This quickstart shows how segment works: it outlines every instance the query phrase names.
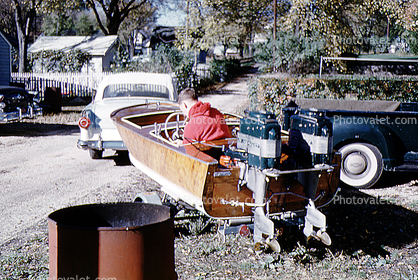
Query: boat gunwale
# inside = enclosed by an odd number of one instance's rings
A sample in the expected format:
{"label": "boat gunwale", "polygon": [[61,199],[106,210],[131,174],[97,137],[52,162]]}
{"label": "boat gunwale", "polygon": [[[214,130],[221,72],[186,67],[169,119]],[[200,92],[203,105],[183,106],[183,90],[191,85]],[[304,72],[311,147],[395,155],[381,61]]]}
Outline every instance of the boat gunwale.
{"label": "boat gunwale", "polygon": [[[112,114],[112,118],[114,122],[118,125],[122,126],[127,129],[139,136],[149,140],[155,144],[162,146],[171,150],[175,152],[181,153],[192,159],[205,164],[210,165],[214,165],[219,164],[217,160],[211,157],[213,161],[206,161],[198,158],[187,153],[185,146],[190,144],[182,145],[178,145],[171,143],[165,139],[161,139],[164,137],[157,137],[150,134],[154,129],[154,125],[149,125],[141,127],[136,125],[132,122],[127,121],[123,121],[121,117],[117,114]],[[132,107],[129,107],[118,110],[118,112],[123,111],[123,109],[127,109]]]}
{"label": "boat gunwale", "polygon": [[[155,124],[140,126],[129,120],[130,119],[169,113],[182,112],[172,105],[177,103],[164,102],[166,103],[156,103],[140,104],[122,108],[112,112],[111,117],[115,123],[124,127],[137,135],[150,140],[156,144],[167,147],[171,150],[187,155],[190,158],[209,165],[217,165],[219,161],[212,157],[212,161],[203,160],[189,154],[185,149],[186,146],[192,146],[200,152],[205,153],[195,146],[195,144],[199,144],[212,147],[216,140],[210,141],[197,141],[185,144],[177,144],[155,134]],[[150,106],[151,105],[156,106],[156,108],[149,109],[149,111],[141,113],[131,114],[128,112],[133,112],[137,108]],[[239,120],[225,121],[230,125],[239,125]],[[223,113],[237,118],[238,119],[243,116],[231,113]],[[236,137],[222,139],[229,141],[236,141]],[[176,127],[169,127],[170,130]],[[148,108],[144,108],[146,111]],[[170,122],[172,125],[174,122]],[[157,123],[161,125],[163,123]]]}

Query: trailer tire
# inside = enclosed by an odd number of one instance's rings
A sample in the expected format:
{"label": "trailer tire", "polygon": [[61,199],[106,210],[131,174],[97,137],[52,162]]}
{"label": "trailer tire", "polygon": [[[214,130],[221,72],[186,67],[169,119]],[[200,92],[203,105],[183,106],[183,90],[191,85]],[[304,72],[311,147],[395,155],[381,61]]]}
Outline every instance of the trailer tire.
{"label": "trailer tire", "polygon": [[372,186],[379,180],[383,170],[383,165],[382,156],[378,148],[370,144],[364,143],[352,143],[346,145],[339,149],[341,156],[341,170],[340,177],[341,181],[348,185],[358,189],[370,188]]}

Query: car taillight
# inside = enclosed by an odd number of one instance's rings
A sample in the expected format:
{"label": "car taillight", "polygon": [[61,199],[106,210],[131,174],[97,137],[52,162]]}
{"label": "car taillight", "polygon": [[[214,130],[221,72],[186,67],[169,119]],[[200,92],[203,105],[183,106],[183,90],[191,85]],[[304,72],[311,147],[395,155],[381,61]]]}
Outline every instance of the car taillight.
{"label": "car taillight", "polygon": [[81,117],[79,120],[78,124],[80,128],[87,129],[89,127],[91,123],[90,119],[89,119],[86,117]]}

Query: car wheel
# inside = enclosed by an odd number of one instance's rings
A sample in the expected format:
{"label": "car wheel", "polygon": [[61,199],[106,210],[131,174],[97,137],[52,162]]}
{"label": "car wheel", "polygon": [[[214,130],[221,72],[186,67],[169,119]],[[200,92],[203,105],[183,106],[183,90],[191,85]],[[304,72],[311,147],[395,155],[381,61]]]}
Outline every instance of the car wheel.
{"label": "car wheel", "polygon": [[90,157],[93,159],[101,159],[103,154],[103,150],[89,149]]}
{"label": "car wheel", "polygon": [[383,170],[383,165],[382,156],[378,148],[370,144],[362,143],[353,143],[344,146],[338,150],[341,154],[341,170],[340,177],[341,181],[350,186],[360,189],[365,188],[369,188],[375,184],[379,179]]}

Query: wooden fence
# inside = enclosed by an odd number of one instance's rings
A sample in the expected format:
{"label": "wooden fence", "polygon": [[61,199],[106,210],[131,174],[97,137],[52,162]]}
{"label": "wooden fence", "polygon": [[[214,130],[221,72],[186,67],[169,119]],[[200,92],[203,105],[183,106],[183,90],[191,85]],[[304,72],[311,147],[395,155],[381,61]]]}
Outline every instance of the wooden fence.
{"label": "wooden fence", "polygon": [[[93,73],[23,73],[13,72],[11,75],[11,83],[24,86],[26,90],[36,92],[38,93],[41,100],[44,100],[44,95],[46,88],[54,87],[60,88],[63,99],[70,100],[76,97],[86,98],[87,97],[93,97],[100,82],[108,75],[112,74],[111,72]],[[203,78],[210,78],[210,72],[207,66],[203,65],[199,65],[199,67],[195,68],[192,75],[186,75],[187,77],[179,78],[180,77],[174,77],[174,81],[178,89],[182,89],[186,86],[198,86]],[[183,79],[186,78],[187,81]]]}
{"label": "wooden fence", "polygon": [[16,72],[11,74],[11,82],[15,84],[24,84],[26,90],[31,91],[38,92],[43,100],[43,95],[47,87],[53,87],[60,88],[63,96],[67,98],[78,97],[92,97],[97,89],[98,84],[102,81],[103,78],[112,73],[108,72],[86,74],[88,73],[18,73]]}

